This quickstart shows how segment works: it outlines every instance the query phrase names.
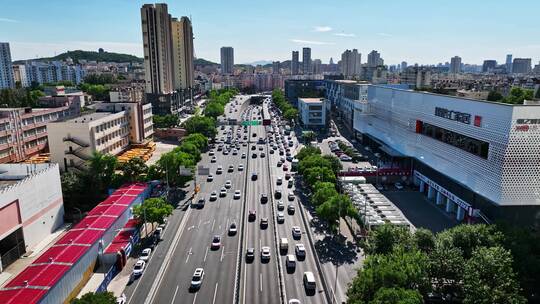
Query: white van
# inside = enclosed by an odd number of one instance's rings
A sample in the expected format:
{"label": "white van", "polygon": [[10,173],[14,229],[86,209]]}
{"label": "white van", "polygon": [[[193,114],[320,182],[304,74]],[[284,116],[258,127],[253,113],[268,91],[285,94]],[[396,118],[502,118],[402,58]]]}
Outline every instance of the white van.
{"label": "white van", "polygon": [[296,266],[296,259],[294,255],[290,254],[286,256],[286,267],[292,269],[294,269]]}
{"label": "white van", "polygon": [[288,239],[286,238],[281,238],[280,241],[280,250],[282,251],[286,251],[284,252],[288,251]]}
{"label": "white van", "polygon": [[306,290],[315,290],[316,288],[316,283],[315,278],[312,272],[304,272],[303,279],[304,286]]}

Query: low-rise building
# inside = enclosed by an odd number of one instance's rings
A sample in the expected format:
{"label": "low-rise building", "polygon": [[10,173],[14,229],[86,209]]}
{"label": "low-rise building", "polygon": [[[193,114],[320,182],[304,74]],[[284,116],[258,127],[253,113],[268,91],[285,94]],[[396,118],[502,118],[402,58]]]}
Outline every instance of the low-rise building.
{"label": "low-rise building", "polygon": [[59,120],[75,117],[80,114],[80,104],[75,101],[72,103],[65,103],[61,106],[53,108],[6,108],[0,109],[0,163],[21,162],[34,155],[44,152],[47,147],[47,131],[46,127],[47,123]]}
{"label": "low-rise building", "polygon": [[302,123],[303,124],[310,127],[322,127],[326,126],[326,100],[323,98],[298,98],[298,106],[299,116]]}
{"label": "low-rise building", "polygon": [[129,103],[98,103],[92,106],[97,112],[91,113],[75,118],[53,123],[47,125],[51,161],[59,163],[62,171],[66,171],[70,168],[83,169],[94,152],[116,155],[127,149],[130,143],[139,144],[144,143],[152,139],[153,133],[152,110],[151,104]]}
{"label": "low-rise building", "polygon": [[6,267],[37,245],[62,225],[64,212],[59,168],[57,164],[0,164],[0,249],[1,263],[0,272]]}

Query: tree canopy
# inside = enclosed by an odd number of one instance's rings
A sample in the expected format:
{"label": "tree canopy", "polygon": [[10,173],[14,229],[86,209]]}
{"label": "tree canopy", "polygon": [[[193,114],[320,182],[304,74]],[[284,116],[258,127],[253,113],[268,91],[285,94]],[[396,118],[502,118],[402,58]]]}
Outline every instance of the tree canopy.
{"label": "tree canopy", "polygon": [[178,124],[179,119],[177,115],[170,114],[162,115],[158,115],[154,114],[152,118],[153,118],[153,123],[156,128],[171,128],[177,126]]}
{"label": "tree canopy", "polygon": [[164,219],[168,216],[172,214],[173,209],[172,205],[162,198],[148,198],[143,203],[134,207],[133,212],[136,218],[140,219],[143,222],[146,218],[146,222],[154,223],[158,223],[160,224],[164,223]]}
{"label": "tree canopy", "polygon": [[90,292],[85,294],[79,299],[75,298],[76,299],[71,300],[71,304],[116,304],[116,298],[112,292],[100,292],[92,293],[94,292]]}
{"label": "tree canopy", "polygon": [[217,133],[215,120],[211,117],[199,116],[196,115],[186,120],[182,125],[186,130],[188,134],[199,133],[209,138],[214,137]]}

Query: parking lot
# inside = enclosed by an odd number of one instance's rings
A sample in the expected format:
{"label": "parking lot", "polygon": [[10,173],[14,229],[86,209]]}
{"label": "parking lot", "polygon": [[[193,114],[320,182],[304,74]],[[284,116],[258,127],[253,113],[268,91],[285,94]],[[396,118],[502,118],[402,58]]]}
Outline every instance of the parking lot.
{"label": "parking lot", "polygon": [[435,232],[439,232],[443,230],[457,225],[458,223],[453,214],[449,214],[430,201],[421,193],[412,189],[408,189],[399,191],[392,189],[393,190],[381,191],[396,207],[398,207],[408,220],[417,228],[425,228]]}
{"label": "parking lot", "polygon": [[[331,155],[336,156],[335,154],[331,152],[328,143],[329,141],[333,141],[340,140],[344,142],[348,142],[345,138],[341,137],[329,137],[325,139],[319,144],[319,146],[324,156],[325,155]],[[370,163],[366,161],[360,161],[356,163],[354,163],[351,161],[341,161],[341,162],[343,166],[343,170],[347,170],[350,168],[356,168],[354,167],[361,168],[370,168],[372,167],[371,163]]]}

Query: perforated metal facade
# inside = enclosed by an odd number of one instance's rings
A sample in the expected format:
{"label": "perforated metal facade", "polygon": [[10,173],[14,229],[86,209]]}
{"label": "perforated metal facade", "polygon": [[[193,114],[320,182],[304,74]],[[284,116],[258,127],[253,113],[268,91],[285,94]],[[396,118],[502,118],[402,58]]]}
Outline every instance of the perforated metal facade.
{"label": "perforated metal facade", "polygon": [[[367,105],[355,108],[353,128],[359,132],[369,134],[402,153],[415,158],[450,178],[500,206],[540,205],[540,106],[530,105],[508,105],[378,86],[369,86]],[[443,129],[449,133],[455,133],[489,144],[487,158],[447,143],[443,140],[424,135],[420,129],[424,123]],[[459,143],[460,139],[453,139]]]}

